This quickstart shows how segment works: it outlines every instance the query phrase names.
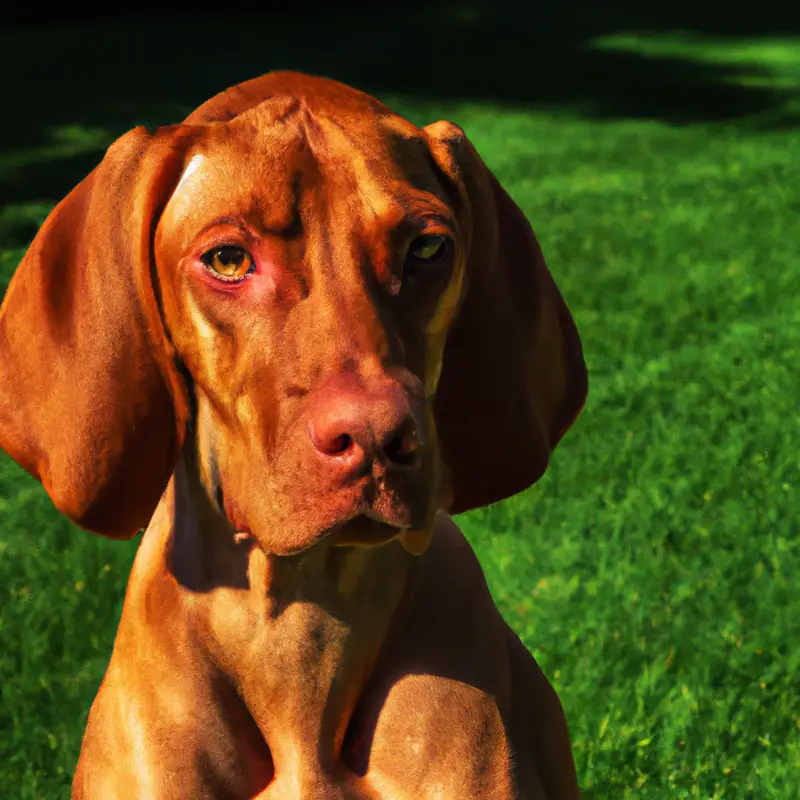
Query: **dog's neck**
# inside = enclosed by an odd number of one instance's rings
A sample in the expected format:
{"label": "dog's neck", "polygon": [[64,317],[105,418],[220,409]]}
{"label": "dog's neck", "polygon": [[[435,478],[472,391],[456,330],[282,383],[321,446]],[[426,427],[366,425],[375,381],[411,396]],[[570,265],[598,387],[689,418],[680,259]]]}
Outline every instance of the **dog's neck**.
{"label": "dog's neck", "polygon": [[[262,732],[276,759],[291,762],[309,758],[308,745],[315,744],[321,761],[337,760],[347,726],[357,701],[396,625],[401,625],[411,603],[423,556],[411,556],[396,542],[373,548],[327,546],[323,543],[297,556],[276,556],[264,553],[252,540],[236,542],[231,527],[208,496],[188,458],[179,464],[161,505],[170,517],[168,537],[163,541],[161,573],[178,596],[194,642],[234,688]],[[332,743],[330,753],[322,743]]]}

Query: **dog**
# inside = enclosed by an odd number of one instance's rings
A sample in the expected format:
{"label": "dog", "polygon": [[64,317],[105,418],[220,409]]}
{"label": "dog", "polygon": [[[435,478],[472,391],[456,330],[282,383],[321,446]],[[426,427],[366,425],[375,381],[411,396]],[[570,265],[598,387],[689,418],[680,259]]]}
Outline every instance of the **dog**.
{"label": "dog", "polygon": [[586,402],[587,374],[578,331],[543,259],[532,227],[457,125],[443,120],[419,129],[367,95],[329,79],[278,71],[238,85],[210,99],[178,126],[134,129],[112,144],[99,166],[52,210],[15,273],[0,309],[0,446],[41,482],[58,510],[86,530],[124,540],[146,526],[130,577],[110,664],[90,713],[72,789],[75,800],[190,798],[453,800],[577,798],[579,793],[565,717],[553,687],[495,607],[475,555],[450,516],[508,498],[533,484]]}

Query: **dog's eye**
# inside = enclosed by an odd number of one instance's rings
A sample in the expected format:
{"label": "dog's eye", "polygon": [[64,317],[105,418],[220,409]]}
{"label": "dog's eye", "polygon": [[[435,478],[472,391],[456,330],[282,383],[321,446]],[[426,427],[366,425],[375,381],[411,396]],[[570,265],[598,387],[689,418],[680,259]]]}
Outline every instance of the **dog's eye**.
{"label": "dog's eye", "polygon": [[206,267],[215,277],[228,282],[237,282],[243,280],[249,274],[254,271],[254,262],[252,256],[242,248],[230,245],[224,245],[208,251],[200,258]]}
{"label": "dog's eye", "polygon": [[445,237],[440,235],[423,235],[414,240],[411,245],[408,252],[407,262],[411,265],[427,265],[436,264],[442,261],[447,252],[449,240]]}

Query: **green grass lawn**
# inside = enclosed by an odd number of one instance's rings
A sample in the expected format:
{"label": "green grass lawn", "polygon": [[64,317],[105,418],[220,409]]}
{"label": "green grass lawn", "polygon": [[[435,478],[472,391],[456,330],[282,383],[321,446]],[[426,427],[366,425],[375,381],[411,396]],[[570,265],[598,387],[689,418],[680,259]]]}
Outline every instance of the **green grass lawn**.
{"label": "green grass lawn", "polygon": [[[769,113],[723,122],[674,126],[658,120],[591,116],[578,110],[406,98],[394,98],[393,106],[421,124],[446,116],[462,125],[496,174],[532,220],[554,275],[580,328],[590,375],[590,401],[538,485],[519,497],[459,519],[478,554],[499,607],[550,676],[566,708],[582,790],[587,798],[787,798],[800,796],[800,405],[800,136],[788,125],[771,124]],[[108,660],[136,542],[112,543],[75,529],[54,511],[40,486],[4,457],[0,457],[0,797],[66,798],[88,709]],[[740,84],[772,82],[789,112],[800,82],[800,40],[720,42],[665,37],[608,39],[595,46],[735,66]],[[0,178],[86,155],[90,163],[123,127],[83,127],[66,118],[44,140],[0,152]],[[0,210],[0,280],[5,286],[36,226],[59,197],[29,193]],[[142,119],[132,107],[128,127]]]}

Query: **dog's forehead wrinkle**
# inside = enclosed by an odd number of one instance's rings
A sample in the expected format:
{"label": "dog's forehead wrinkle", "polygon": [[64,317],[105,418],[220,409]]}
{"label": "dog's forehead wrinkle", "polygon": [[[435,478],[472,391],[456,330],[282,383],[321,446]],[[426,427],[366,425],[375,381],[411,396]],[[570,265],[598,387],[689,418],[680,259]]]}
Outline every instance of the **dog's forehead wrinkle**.
{"label": "dog's forehead wrinkle", "polygon": [[389,114],[380,115],[372,113],[344,116],[340,119],[335,114],[327,113],[309,113],[304,117],[303,124],[310,146],[319,152],[319,156],[326,162],[340,168],[349,164],[363,169],[367,167],[377,174],[398,175],[398,166],[402,174],[410,161],[424,163],[424,144],[421,134],[411,123]]}
{"label": "dog's forehead wrinkle", "polygon": [[309,114],[308,109],[303,99],[294,95],[282,94],[268,98],[226,123],[231,126],[250,125],[262,130],[297,127]]}
{"label": "dog's forehead wrinkle", "polygon": [[[214,138],[190,157],[168,204],[180,220],[192,216],[198,233],[213,220],[223,217],[234,217],[254,224],[265,231],[291,235],[299,230],[300,209],[308,190],[319,182],[319,171],[316,159],[307,147],[301,130],[280,129],[275,126],[261,128],[249,124],[239,130],[242,135],[231,136],[229,132]],[[242,182],[241,174],[253,174],[253,181]]]}
{"label": "dog's forehead wrinkle", "polygon": [[[249,169],[260,162],[263,166],[258,190],[253,193],[252,201],[264,207],[264,213],[285,218],[292,207],[296,219],[301,202],[306,204],[310,217],[320,217],[322,208],[333,211],[332,205],[341,205],[341,219],[369,218],[370,227],[378,228],[396,225],[414,208],[422,205],[419,197],[405,198],[398,191],[397,186],[407,187],[409,177],[426,190],[435,186],[435,177],[427,164],[424,141],[419,130],[409,122],[388,112],[378,113],[371,106],[348,115],[331,110],[309,107],[308,99],[285,95],[271,98],[226,125],[244,134],[241,138],[225,136],[225,143],[233,145],[231,176],[238,174],[246,160]],[[322,191],[316,193],[307,190],[320,187]]]}

